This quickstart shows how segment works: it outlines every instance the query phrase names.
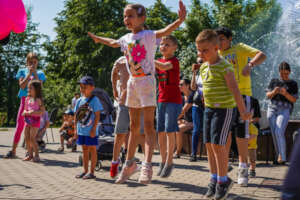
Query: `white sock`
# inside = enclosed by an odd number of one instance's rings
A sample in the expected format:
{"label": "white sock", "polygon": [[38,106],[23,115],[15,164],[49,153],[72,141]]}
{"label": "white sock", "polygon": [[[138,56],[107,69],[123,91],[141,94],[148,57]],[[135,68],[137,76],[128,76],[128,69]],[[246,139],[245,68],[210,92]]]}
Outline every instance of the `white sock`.
{"label": "white sock", "polygon": [[248,168],[248,167],[247,163],[241,163],[240,161],[239,166],[239,168]]}
{"label": "white sock", "polygon": [[119,162],[119,160],[115,161],[112,161],[112,164],[118,164]]}

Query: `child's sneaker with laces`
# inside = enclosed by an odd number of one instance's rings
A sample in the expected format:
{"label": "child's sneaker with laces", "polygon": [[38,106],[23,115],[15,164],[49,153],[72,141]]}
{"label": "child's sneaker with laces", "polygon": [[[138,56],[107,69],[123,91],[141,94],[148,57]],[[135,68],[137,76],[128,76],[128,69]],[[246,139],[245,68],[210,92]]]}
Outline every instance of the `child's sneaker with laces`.
{"label": "child's sneaker with laces", "polygon": [[248,168],[241,168],[241,166],[238,170],[238,181],[237,181],[239,185],[243,187],[247,187],[248,185]]}
{"label": "child's sneaker with laces", "polygon": [[120,184],[121,184],[128,180],[130,176],[131,176],[135,173],[139,171],[139,167],[137,166],[136,162],[133,162],[129,167],[126,163],[124,166],[118,178],[115,183]]}
{"label": "child's sneaker with laces", "polygon": [[256,177],[256,173],[255,169],[253,170],[252,168],[249,173],[249,177],[251,178],[255,178]]}
{"label": "child's sneaker with laces", "polygon": [[227,182],[223,183],[217,183],[216,189],[215,200],[225,200],[227,197],[229,193],[229,192],[233,185],[233,181],[228,177],[228,178]]}
{"label": "child's sneaker with laces", "polygon": [[143,163],[142,166],[140,176],[138,182],[142,184],[149,184],[151,182],[152,178],[153,171],[152,169],[152,165],[150,164]]}
{"label": "child's sneaker with laces", "polygon": [[119,161],[114,163],[113,162],[111,163],[110,174],[111,178],[115,178],[117,175],[119,171]]}
{"label": "child's sneaker with laces", "polygon": [[209,199],[213,199],[215,195],[216,191],[216,189],[217,181],[213,180],[212,179],[208,185],[208,189],[205,195],[206,198]]}

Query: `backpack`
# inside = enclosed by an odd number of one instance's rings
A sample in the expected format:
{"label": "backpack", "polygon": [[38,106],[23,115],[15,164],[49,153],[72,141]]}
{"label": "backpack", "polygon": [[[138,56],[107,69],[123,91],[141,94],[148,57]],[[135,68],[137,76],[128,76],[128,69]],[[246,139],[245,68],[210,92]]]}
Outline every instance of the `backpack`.
{"label": "backpack", "polygon": [[103,112],[107,115],[111,115],[113,113],[114,109],[113,103],[112,102],[107,92],[103,89],[99,88],[95,88],[92,93],[94,96],[98,97],[98,98],[102,105],[104,110]]}
{"label": "backpack", "polygon": [[95,96],[93,95],[92,95],[85,104],[81,105],[78,109],[75,114],[76,118],[77,121],[83,125],[86,125],[88,122],[93,112],[93,111],[89,106],[89,104]]}

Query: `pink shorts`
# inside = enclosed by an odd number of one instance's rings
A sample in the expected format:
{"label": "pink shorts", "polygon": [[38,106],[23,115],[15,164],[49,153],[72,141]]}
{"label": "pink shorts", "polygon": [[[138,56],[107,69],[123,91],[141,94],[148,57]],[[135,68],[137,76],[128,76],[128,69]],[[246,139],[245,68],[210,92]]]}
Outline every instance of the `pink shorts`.
{"label": "pink shorts", "polygon": [[145,76],[143,77],[130,77],[127,83],[127,91],[126,106],[130,108],[137,108],[152,107],[156,107],[156,80],[154,76]]}

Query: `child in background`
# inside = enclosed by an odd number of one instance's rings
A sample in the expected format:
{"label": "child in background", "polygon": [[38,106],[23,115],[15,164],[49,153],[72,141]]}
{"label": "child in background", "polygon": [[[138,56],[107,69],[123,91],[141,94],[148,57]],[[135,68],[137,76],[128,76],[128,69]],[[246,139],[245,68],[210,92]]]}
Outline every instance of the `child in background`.
{"label": "child in background", "polygon": [[[221,27],[216,30],[218,35],[220,44],[219,47],[221,57],[222,56],[230,63],[232,64],[234,68],[235,78],[238,84],[238,86],[242,95],[252,96],[251,76],[251,70],[255,67],[263,63],[266,58],[266,56],[263,52],[259,50],[242,43],[232,45],[233,35],[231,30],[225,27]],[[238,149],[239,157],[239,164],[238,181],[237,179],[238,184],[243,186],[247,186],[248,182],[248,145],[249,135],[244,131],[240,132],[236,132],[235,137]],[[230,151],[231,141],[231,137],[229,137],[227,147],[228,155]]]}
{"label": "child in background", "polygon": [[45,110],[43,114],[40,119],[40,127],[37,134],[37,144],[38,142],[39,150],[42,152],[44,152],[46,144],[45,143],[43,140],[44,134],[45,136],[46,131],[50,124],[50,121],[48,116],[48,112]]}
{"label": "child in background", "polygon": [[236,105],[237,105],[243,120],[251,119],[251,113],[246,112],[245,104],[241,95],[234,77],[233,66],[218,55],[218,37],[216,32],[212,30],[204,30],[196,37],[196,44],[198,55],[204,62],[200,68],[200,73],[203,83],[203,91],[205,107],[204,118],[204,142],[206,146],[208,157],[209,166],[211,174],[211,181],[208,186],[208,190],[206,194],[207,199],[215,197],[215,200],[226,199],[227,196],[234,182],[227,176],[228,162],[228,154],[226,150],[226,143],[234,116]]}
{"label": "child in background", "polygon": [[[95,168],[97,161],[97,148],[98,144],[97,125],[100,119],[100,113],[103,109],[102,105],[97,97],[95,97],[92,93],[95,87],[93,78],[89,76],[83,76],[79,82],[80,86],[80,91],[82,95],[77,101],[74,109],[76,113],[75,118],[75,122],[76,128],[75,130],[74,139],[78,139],[77,142],[78,145],[82,145],[83,155],[83,163],[84,171],[76,176],[76,178],[91,179],[95,179],[96,177],[94,174]],[[90,173],[88,173],[89,160],[91,160]],[[82,118],[79,118],[79,113]]]}
{"label": "child in background", "polygon": [[60,137],[61,147],[58,148],[58,152],[63,152],[64,150],[64,140],[68,141],[67,142],[67,146],[73,147],[72,148],[72,152],[76,152],[77,147],[75,143],[74,145],[74,138],[73,140],[75,129],[74,116],[74,112],[71,110],[67,110],[64,112],[63,119],[63,123],[60,129],[59,128]]}
{"label": "child in background", "polygon": [[13,141],[12,150],[8,152],[5,158],[15,158],[16,156],[16,149],[21,137],[21,135],[25,126],[24,118],[23,113],[24,109],[25,99],[27,95],[27,87],[30,80],[39,80],[42,84],[46,79],[44,72],[40,70],[37,70],[38,64],[38,57],[36,53],[31,52],[27,54],[26,61],[26,68],[20,68],[17,73],[16,78],[19,82],[20,89],[19,92],[18,97],[21,99],[20,104],[16,122],[17,123]]}
{"label": "child in background", "polygon": [[177,119],[181,111],[182,107],[182,99],[180,90],[179,86],[180,78],[180,69],[179,62],[175,55],[176,50],[178,45],[177,39],[171,35],[162,37],[160,44],[160,51],[163,57],[157,60],[162,63],[170,63],[170,66],[162,66],[156,65],[159,84],[159,91],[157,113],[157,128],[159,145],[160,149],[161,161],[157,175],[163,178],[170,177],[173,167],[173,153],[175,149],[175,135],[179,130]]}
{"label": "child in background", "polygon": [[156,48],[156,39],[164,36],[169,35],[181,25],[185,19],[186,15],[186,10],[184,5],[181,0],[179,2],[179,17],[176,21],[165,28],[157,31],[145,30],[146,12],[147,14],[145,7],[139,4],[127,4],[124,10],[124,24],[131,32],[122,37],[118,40],[97,36],[91,33],[88,33],[91,38],[96,42],[116,48],[120,47],[127,57],[126,63],[130,76],[127,86],[127,93],[126,104],[129,108],[130,120],[130,136],[126,162],[119,177],[116,181],[116,183],[123,183],[139,169],[134,159],[134,156],[136,148],[136,137],[139,133],[140,129],[140,116],[143,111],[144,115],[145,145],[145,162],[142,163],[141,173],[139,179],[139,183],[146,184],[151,183],[153,171],[152,168],[152,156],[154,148],[155,139],[154,120],[154,116],[156,104],[155,64],[165,65],[165,63],[160,63],[154,60]]}
{"label": "child in background", "polygon": [[[25,119],[25,139],[26,145],[28,152],[28,156],[27,156],[22,160],[27,161],[29,161],[33,159],[34,162],[38,162],[40,161],[37,140],[36,141],[38,131],[40,127],[40,118],[43,113],[45,110],[42,100],[42,89],[41,82],[38,80],[33,80],[29,82],[28,87],[28,95],[25,100],[25,103],[23,115]],[[33,157],[33,153],[34,151],[35,155]]]}
{"label": "child in background", "polygon": [[239,114],[240,113],[237,113],[237,117],[235,118],[233,130],[234,135],[245,135],[248,139],[249,137],[248,148],[248,152],[249,150],[248,156],[250,164],[250,172],[247,171],[247,174],[243,176],[243,179],[247,179],[247,180],[242,180],[241,186],[247,186],[248,180],[248,174],[248,172],[251,177],[255,177],[255,165],[256,157],[257,141],[258,129],[255,127],[259,125],[258,124],[259,119],[261,116],[259,104],[258,100],[254,98],[249,96],[243,95],[243,97],[246,108],[247,111],[252,113],[253,115],[251,120],[250,121],[246,121],[242,119],[241,118]]}
{"label": "child in background", "polygon": [[[129,117],[129,109],[125,104],[127,93],[127,84],[129,77],[129,73],[126,66],[126,57],[122,55],[115,63],[112,70],[111,77],[113,92],[114,98],[117,103],[117,114],[115,126],[115,139],[114,144],[113,157],[110,172],[111,177],[114,178],[117,176],[120,162],[119,157],[121,148],[124,143],[125,145],[125,150],[127,150],[127,146],[129,125],[130,120]],[[141,144],[144,151],[145,138],[143,127],[143,122],[142,120],[141,130],[141,134],[137,135],[136,141],[138,140],[137,144]],[[140,118],[143,120],[143,117]]]}

